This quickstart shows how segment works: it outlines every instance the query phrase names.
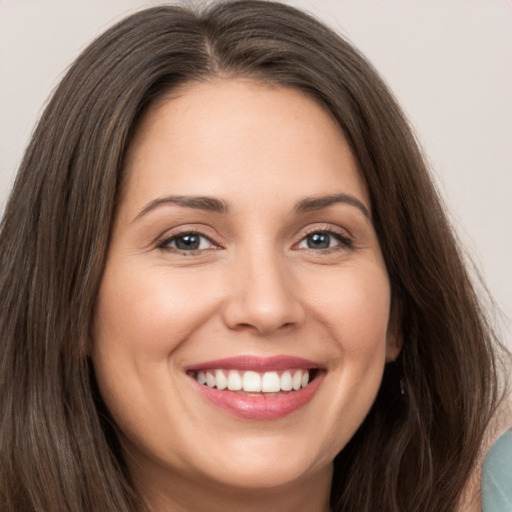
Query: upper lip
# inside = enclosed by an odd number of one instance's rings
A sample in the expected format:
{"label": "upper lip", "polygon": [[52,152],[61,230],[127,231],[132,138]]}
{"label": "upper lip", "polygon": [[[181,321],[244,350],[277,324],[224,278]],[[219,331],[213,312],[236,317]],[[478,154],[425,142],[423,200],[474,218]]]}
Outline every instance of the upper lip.
{"label": "upper lip", "polygon": [[321,365],[313,361],[298,357],[282,355],[269,357],[263,357],[244,355],[240,356],[202,362],[186,367],[186,372],[213,369],[233,369],[245,371],[252,371],[261,372],[294,369],[322,369]]}

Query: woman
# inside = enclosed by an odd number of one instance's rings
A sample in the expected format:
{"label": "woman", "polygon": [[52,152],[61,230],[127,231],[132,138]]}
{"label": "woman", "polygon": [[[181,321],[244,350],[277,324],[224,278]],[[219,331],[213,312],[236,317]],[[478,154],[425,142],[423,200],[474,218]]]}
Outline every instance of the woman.
{"label": "woman", "polygon": [[1,234],[2,348],[0,397],[2,414],[0,500],[2,511],[170,510],[456,511],[476,465],[484,432],[499,402],[493,336],[468,277],[442,208],[405,118],[375,71],[349,44],[303,13],[274,2],[237,1],[217,4],[199,13],[173,5],[144,10],[105,32],[76,60],[49,103],[25,156],[3,220]]}

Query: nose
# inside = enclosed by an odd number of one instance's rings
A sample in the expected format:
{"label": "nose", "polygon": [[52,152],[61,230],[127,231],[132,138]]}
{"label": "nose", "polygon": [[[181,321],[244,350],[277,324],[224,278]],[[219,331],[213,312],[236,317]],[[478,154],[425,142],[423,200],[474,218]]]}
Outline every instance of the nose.
{"label": "nose", "polygon": [[231,292],[228,300],[224,303],[223,314],[225,324],[231,329],[240,331],[244,330],[255,333],[260,336],[268,336],[279,331],[292,329],[303,322],[306,313],[300,298],[298,284],[294,279],[289,267],[276,255],[269,255],[253,254],[242,259],[230,271],[230,280]]}

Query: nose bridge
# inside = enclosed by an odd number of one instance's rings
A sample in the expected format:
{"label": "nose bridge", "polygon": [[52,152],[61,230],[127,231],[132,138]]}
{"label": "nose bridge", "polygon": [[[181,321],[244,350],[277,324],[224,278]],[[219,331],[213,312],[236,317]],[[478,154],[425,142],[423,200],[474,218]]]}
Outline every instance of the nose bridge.
{"label": "nose bridge", "polygon": [[292,272],[283,255],[274,247],[266,246],[241,253],[235,264],[231,278],[232,288],[232,294],[225,310],[225,320],[230,327],[236,329],[251,329],[256,331],[261,335],[267,335],[283,327],[288,327],[301,323],[304,313],[297,292]]}

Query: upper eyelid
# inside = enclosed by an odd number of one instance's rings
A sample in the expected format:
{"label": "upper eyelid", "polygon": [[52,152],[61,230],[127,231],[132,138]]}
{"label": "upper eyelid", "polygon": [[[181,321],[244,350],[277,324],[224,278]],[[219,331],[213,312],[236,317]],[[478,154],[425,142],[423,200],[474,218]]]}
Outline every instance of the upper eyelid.
{"label": "upper eyelid", "polygon": [[309,235],[317,232],[330,233],[340,236],[340,237],[352,239],[353,237],[351,233],[347,229],[337,226],[330,224],[320,224],[307,227],[299,233],[299,241],[305,237]]}
{"label": "upper eyelid", "polygon": [[[340,247],[336,246],[323,249],[314,249],[315,252],[319,254],[323,252],[329,252],[339,250],[342,248],[349,249],[354,248],[354,238],[350,232],[346,229],[332,224],[324,223],[319,223],[308,226],[305,230],[301,230],[297,240],[293,244],[292,248],[297,248],[294,250],[299,250],[298,246],[310,235],[316,233],[326,233],[338,239]],[[304,250],[311,250],[304,248],[300,248]]]}
{"label": "upper eyelid", "polygon": [[[205,232],[205,229],[196,228],[189,226],[182,226],[175,231],[173,230],[169,230],[155,240],[156,247],[160,247],[174,239],[189,234],[195,234],[205,238],[213,245],[222,248],[223,244],[217,241],[219,237],[213,236]],[[330,233],[338,236],[343,239],[353,240],[352,234],[345,228],[326,223],[318,223],[301,229],[294,238],[295,238],[294,246],[311,234],[320,232],[325,233]]]}
{"label": "upper eyelid", "polygon": [[171,228],[167,229],[160,235],[156,238],[156,242],[163,241],[188,234],[195,234],[200,235],[208,239],[213,242],[217,239],[222,238],[213,227],[193,223],[191,224],[186,224],[175,226]]}
{"label": "upper eyelid", "polygon": [[[173,241],[181,236],[190,235],[197,235],[206,239],[210,243],[217,248],[219,248],[220,244],[213,240],[211,236],[209,236],[198,230],[184,229],[182,231],[167,235],[163,235],[156,240],[156,248],[164,248]],[[201,248],[196,250],[202,250]],[[189,251],[193,253],[193,250]],[[175,248],[179,251],[180,249]]]}

